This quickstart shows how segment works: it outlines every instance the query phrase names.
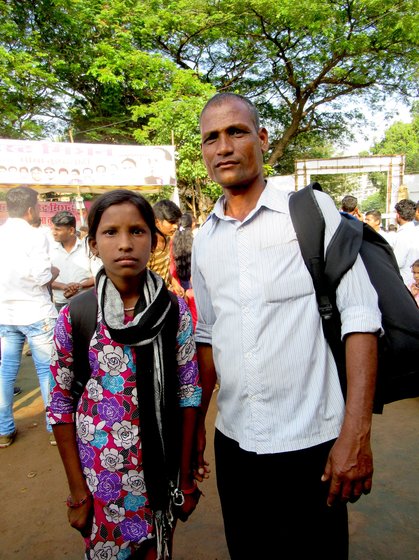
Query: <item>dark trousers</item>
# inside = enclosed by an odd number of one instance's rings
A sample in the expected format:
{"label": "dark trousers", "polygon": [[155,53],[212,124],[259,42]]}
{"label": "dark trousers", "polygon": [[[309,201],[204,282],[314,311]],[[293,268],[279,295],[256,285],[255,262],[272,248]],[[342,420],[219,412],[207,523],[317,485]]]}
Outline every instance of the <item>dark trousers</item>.
{"label": "dark trousers", "polygon": [[306,560],[319,557],[323,560],[348,560],[348,519],[346,505],[341,504],[331,507],[326,506],[328,484],[320,481],[332,442],[295,452],[260,455],[242,450],[237,443],[216,430],[215,437],[215,450],[217,483],[223,515],[227,543],[232,560]]}

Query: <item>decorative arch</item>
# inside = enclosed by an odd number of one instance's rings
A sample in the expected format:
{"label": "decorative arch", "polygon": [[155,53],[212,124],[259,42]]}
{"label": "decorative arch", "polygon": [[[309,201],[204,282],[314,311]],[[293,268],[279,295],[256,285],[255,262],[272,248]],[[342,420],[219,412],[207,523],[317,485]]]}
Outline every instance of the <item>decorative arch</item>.
{"label": "decorative arch", "polygon": [[324,175],[342,173],[346,174],[353,173],[387,172],[387,186],[386,209],[387,213],[391,212],[397,202],[399,189],[403,186],[405,163],[405,155],[380,155],[363,157],[356,156],[338,157],[327,159],[295,160],[295,189],[298,190],[309,184],[311,175]]}

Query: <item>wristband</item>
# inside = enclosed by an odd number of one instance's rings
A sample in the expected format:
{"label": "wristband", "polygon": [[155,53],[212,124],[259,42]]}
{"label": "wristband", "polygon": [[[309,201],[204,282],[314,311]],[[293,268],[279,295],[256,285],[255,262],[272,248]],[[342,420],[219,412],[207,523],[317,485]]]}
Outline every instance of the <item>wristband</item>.
{"label": "wristband", "polygon": [[66,501],[67,508],[68,507],[72,509],[76,509],[84,505],[91,496],[91,492],[89,491],[82,499],[77,502],[74,502],[71,495],[69,495]]}

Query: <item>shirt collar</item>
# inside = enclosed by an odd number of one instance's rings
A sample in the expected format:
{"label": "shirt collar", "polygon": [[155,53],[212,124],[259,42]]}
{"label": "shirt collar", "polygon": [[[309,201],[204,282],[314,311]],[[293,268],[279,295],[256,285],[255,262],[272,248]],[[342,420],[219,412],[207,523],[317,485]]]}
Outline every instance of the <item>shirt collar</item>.
{"label": "shirt collar", "polygon": [[398,231],[410,229],[413,229],[415,226],[413,221],[409,221],[411,222],[406,222],[406,223],[400,226]]}
{"label": "shirt collar", "polygon": [[[249,214],[244,221],[245,222],[253,218],[254,215],[259,212],[262,207],[281,213],[289,213],[289,208],[288,204],[290,193],[289,191],[281,191],[273,186],[269,179],[267,179],[265,188],[264,188],[254,209]],[[211,214],[208,220],[208,222],[210,218],[212,222],[211,226],[211,230],[219,220],[230,221],[235,221],[232,217],[226,216],[224,211],[225,205],[225,197],[223,194],[217,201]]]}
{"label": "shirt collar", "polygon": [[80,238],[76,237],[76,242],[69,252],[66,250],[61,242],[56,242],[56,246],[60,249],[68,254],[70,254],[77,250],[80,246],[86,246],[83,241]]}

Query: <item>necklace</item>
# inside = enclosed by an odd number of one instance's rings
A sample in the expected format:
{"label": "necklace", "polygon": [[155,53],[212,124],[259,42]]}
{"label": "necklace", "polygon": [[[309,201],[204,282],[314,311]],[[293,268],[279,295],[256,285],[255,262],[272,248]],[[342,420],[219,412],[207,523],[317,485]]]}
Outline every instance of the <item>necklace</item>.
{"label": "necklace", "polygon": [[135,308],[135,306],[127,308],[124,307],[124,311],[133,311]]}

